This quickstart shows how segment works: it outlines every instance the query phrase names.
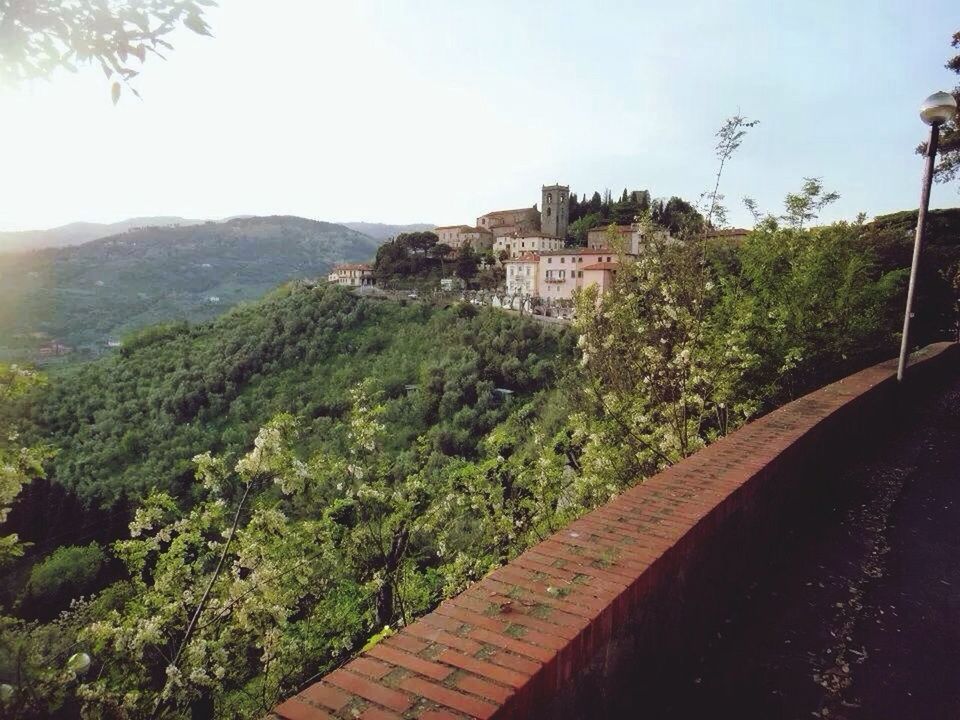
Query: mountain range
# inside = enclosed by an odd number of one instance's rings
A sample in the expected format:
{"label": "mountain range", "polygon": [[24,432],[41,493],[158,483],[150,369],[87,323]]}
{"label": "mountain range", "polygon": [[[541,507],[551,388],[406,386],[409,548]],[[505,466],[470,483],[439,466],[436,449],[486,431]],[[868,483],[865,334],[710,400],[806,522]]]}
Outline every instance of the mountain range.
{"label": "mountain range", "polygon": [[[98,239],[122,233],[134,229],[148,227],[181,226],[198,225],[209,221],[201,219],[190,219],[174,216],[133,217],[113,223],[100,223],[76,222],[53,228],[42,230],[12,231],[0,231],[0,254],[7,252],[19,252],[38,249],[74,246]],[[346,227],[369,236],[377,240],[384,241],[403,232],[415,232],[434,229],[435,225],[426,223],[418,223],[405,225],[363,222],[340,223]],[[233,216],[226,221],[252,216]]]}
{"label": "mountain range", "polygon": [[0,253],[0,359],[34,359],[42,355],[90,356],[137,328],[157,322],[182,321],[196,322],[211,319],[238,303],[262,297],[266,292],[289,279],[324,277],[335,263],[371,260],[381,242],[342,225],[289,216],[235,218],[221,222],[171,221],[162,226],[133,226],[124,232],[73,246],[14,253]]}
{"label": "mountain range", "polygon": [[4,232],[0,232],[0,253],[22,251],[55,247],[66,247],[82,244],[92,240],[122,233],[132,229],[153,226],[175,226],[196,225],[206,221],[194,220],[170,216],[131,218],[113,223],[100,223],[76,222],[50,229]]}

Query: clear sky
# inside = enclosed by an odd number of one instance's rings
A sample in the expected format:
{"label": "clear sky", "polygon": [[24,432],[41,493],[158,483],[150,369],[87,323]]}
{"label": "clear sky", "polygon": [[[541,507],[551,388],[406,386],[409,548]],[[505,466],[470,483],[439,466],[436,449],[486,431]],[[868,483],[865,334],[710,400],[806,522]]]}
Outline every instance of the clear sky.
{"label": "clear sky", "polygon": [[[108,83],[95,67],[16,89],[0,89],[0,229],[45,228],[77,220],[107,222],[144,214],[215,218],[238,214],[294,214],[325,220],[461,223],[493,209],[533,205],[542,183],[563,182],[576,192],[648,188],[655,195],[695,198],[712,184],[714,133],[725,117],[738,112],[758,120],[721,183],[735,224],[749,223],[739,199],[749,194],[765,209],[779,211],[783,195],[812,175],[843,196],[823,217],[828,220],[909,208],[917,202],[922,160],[912,151],[925,134],[916,109],[927,93],[953,87],[958,77],[945,69],[951,34],[960,28],[958,0],[659,2],[403,0],[224,0],[209,16],[215,38],[178,33],[168,60],[149,59],[136,85],[144,100],[126,94],[116,108],[110,103]],[[960,205],[958,184],[934,188],[934,206]]]}

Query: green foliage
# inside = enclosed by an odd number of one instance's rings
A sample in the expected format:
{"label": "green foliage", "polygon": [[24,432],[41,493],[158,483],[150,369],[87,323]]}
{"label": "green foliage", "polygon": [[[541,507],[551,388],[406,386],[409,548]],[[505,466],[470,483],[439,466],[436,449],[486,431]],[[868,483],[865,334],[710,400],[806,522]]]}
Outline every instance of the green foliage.
{"label": "green foliage", "polygon": [[103,549],[94,542],[86,546],[62,546],[32,568],[27,588],[27,602],[31,604],[37,603],[47,608],[65,608],[70,601],[95,589],[98,577],[107,559]]}
{"label": "green foliage", "polygon": [[35,396],[26,410],[33,419],[35,437],[48,439],[61,450],[51,466],[52,478],[89,500],[106,506],[154,488],[186,493],[192,485],[189,458],[205,451],[237,453],[273,414],[287,410],[305,419],[304,444],[308,447],[345,447],[345,398],[350,387],[370,377],[384,394],[385,422],[390,431],[387,451],[400,456],[421,433],[442,453],[471,455],[479,438],[504,417],[508,409],[495,398],[493,388],[502,386],[526,395],[554,379],[571,351],[572,341],[556,331],[490,310],[463,317],[456,308],[436,309],[422,305],[410,306],[358,298],[336,287],[301,284],[281,288],[258,305],[237,309],[213,323],[196,326],[160,326],[134,337],[121,354],[66,371],[54,385]]}
{"label": "green foliage", "polygon": [[[911,338],[917,347],[936,341],[960,338],[960,208],[932,210],[928,213],[922,260],[919,268],[915,314],[911,327]],[[901,270],[905,273],[909,270],[918,212],[914,210],[880,216],[862,227],[861,241],[876,257],[880,267],[885,271]]]}
{"label": "green foliage", "polygon": [[738,253],[740,265],[735,274],[721,276],[725,295],[717,310],[721,323],[735,323],[745,330],[743,349],[757,356],[758,363],[743,378],[741,388],[753,388],[766,405],[793,397],[893,351],[901,310],[899,303],[906,275],[903,269],[888,270],[878,263],[875,253],[861,241],[861,226],[840,223],[804,232],[787,229],[760,229],[749,236]]}
{"label": "green foliage", "polygon": [[[42,378],[31,370],[15,365],[0,365],[0,528],[6,520],[12,506],[23,486],[33,478],[43,476],[42,462],[49,457],[49,451],[39,445],[28,447],[21,444],[17,419],[11,412],[11,407],[17,399],[30,389],[43,383]],[[0,569],[14,558],[22,555],[24,549],[17,534],[0,535]]]}
{"label": "green foliage", "polygon": [[655,225],[668,230],[674,235],[693,237],[701,233],[704,226],[704,219],[693,205],[679,197],[673,196],[666,200],[657,200],[653,202],[650,212],[650,219]]}
{"label": "green foliage", "polygon": [[14,82],[48,76],[61,67],[73,71],[81,64],[97,64],[110,79],[117,78],[112,87],[113,101],[118,102],[121,82],[129,83],[150,53],[159,57],[173,46],[163,38],[182,25],[198,34],[210,35],[204,16],[204,6],[215,4],[208,0],[107,0],[98,2],[91,0],[67,3],[56,0],[34,0],[27,4],[14,0],[0,0],[0,77]]}
{"label": "green foliage", "polygon": [[[567,240],[576,245],[585,245],[587,231],[598,226],[613,224],[620,225],[633,223],[640,217],[648,213],[656,204],[651,199],[650,192],[646,190],[632,191],[624,189],[619,199],[615,202],[608,190],[602,198],[600,193],[595,192],[590,200],[579,200],[575,193],[571,195],[568,210],[569,226]],[[661,207],[664,201],[658,201]]]}
{"label": "green foliage", "polygon": [[429,231],[402,233],[378,248],[374,265],[374,274],[380,284],[389,285],[397,280],[435,276],[439,278],[442,274],[444,259],[451,253],[448,245],[438,243],[438,235]]}
{"label": "green foliage", "polygon": [[593,471],[620,487],[694,452],[756,411],[756,398],[737,394],[740,378],[759,359],[745,348],[746,332],[739,322],[725,322],[709,312],[720,300],[720,287],[710,275],[702,244],[694,242],[668,242],[656,233],[648,233],[637,261],[624,267],[613,290],[599,297],[594,286],[579,295],[577,306],[580,336],[588,395],[595,407],[596,423],[583,416],[579,423],[590,428],[583,462]]}
{"label": "green foliage", "polygon": [[568,237],[572,239],[575,245],[585,245],[588,231],[602,225],[602,218],[600,213],[591,213],[580,217],[576,220],[570,223],[568,229]]}
{"label": "green foliage", "polygon": [[820,178],[810,177],[804,179],[804,183],[798,192],[787,194],[784,201],[785,214],[780,217],[790,227],[798,230],[803,228],[804,224],[816,219],[820,210],[839,199],[839,193],[831,191],[825,191]]}

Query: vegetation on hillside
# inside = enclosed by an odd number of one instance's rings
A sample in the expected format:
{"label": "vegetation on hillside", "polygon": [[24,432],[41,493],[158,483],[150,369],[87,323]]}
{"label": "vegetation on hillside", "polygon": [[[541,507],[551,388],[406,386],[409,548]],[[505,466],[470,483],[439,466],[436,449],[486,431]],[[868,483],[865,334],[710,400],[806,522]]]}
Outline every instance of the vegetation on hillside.
{"label": "vegetation on hillside", "polygon": [[111,341],[146,325],[179,320],[194,322],[211,319],[237,303],[256,299],[288,279],[324,277],[336,262],[368,260],[375,252],[377,241],[342,226],[294,217],[245,217],[184,227],[144,227],[75,247],[0,255],[0,357],[21,358],[41,344],[57,341],[89,358]]}

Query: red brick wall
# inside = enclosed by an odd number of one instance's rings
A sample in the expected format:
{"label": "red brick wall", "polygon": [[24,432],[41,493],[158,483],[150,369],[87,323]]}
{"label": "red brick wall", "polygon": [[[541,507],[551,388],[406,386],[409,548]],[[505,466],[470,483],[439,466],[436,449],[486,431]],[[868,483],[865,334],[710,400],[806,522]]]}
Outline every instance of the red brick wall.
{"label": "red brick wall", "polygon": [[892,417],[909,393],[957,365],[960,346],[943,343],[926,348],[910,368],[909,386],[900,389],[895,382],[895,361],[874,366],[783,406],[592,511],[412,624],[275,708],[273,716],[289,720],[421,718],[425,719],[602,717],[603,696],[629,680],[641,659],[654,671],[694,648],[701,628],[709,623],[716,596],[736,589],[755,550],[762,547],[797,499],[811,494],[810,468],[833,452],[853,452],[866,435]]}

